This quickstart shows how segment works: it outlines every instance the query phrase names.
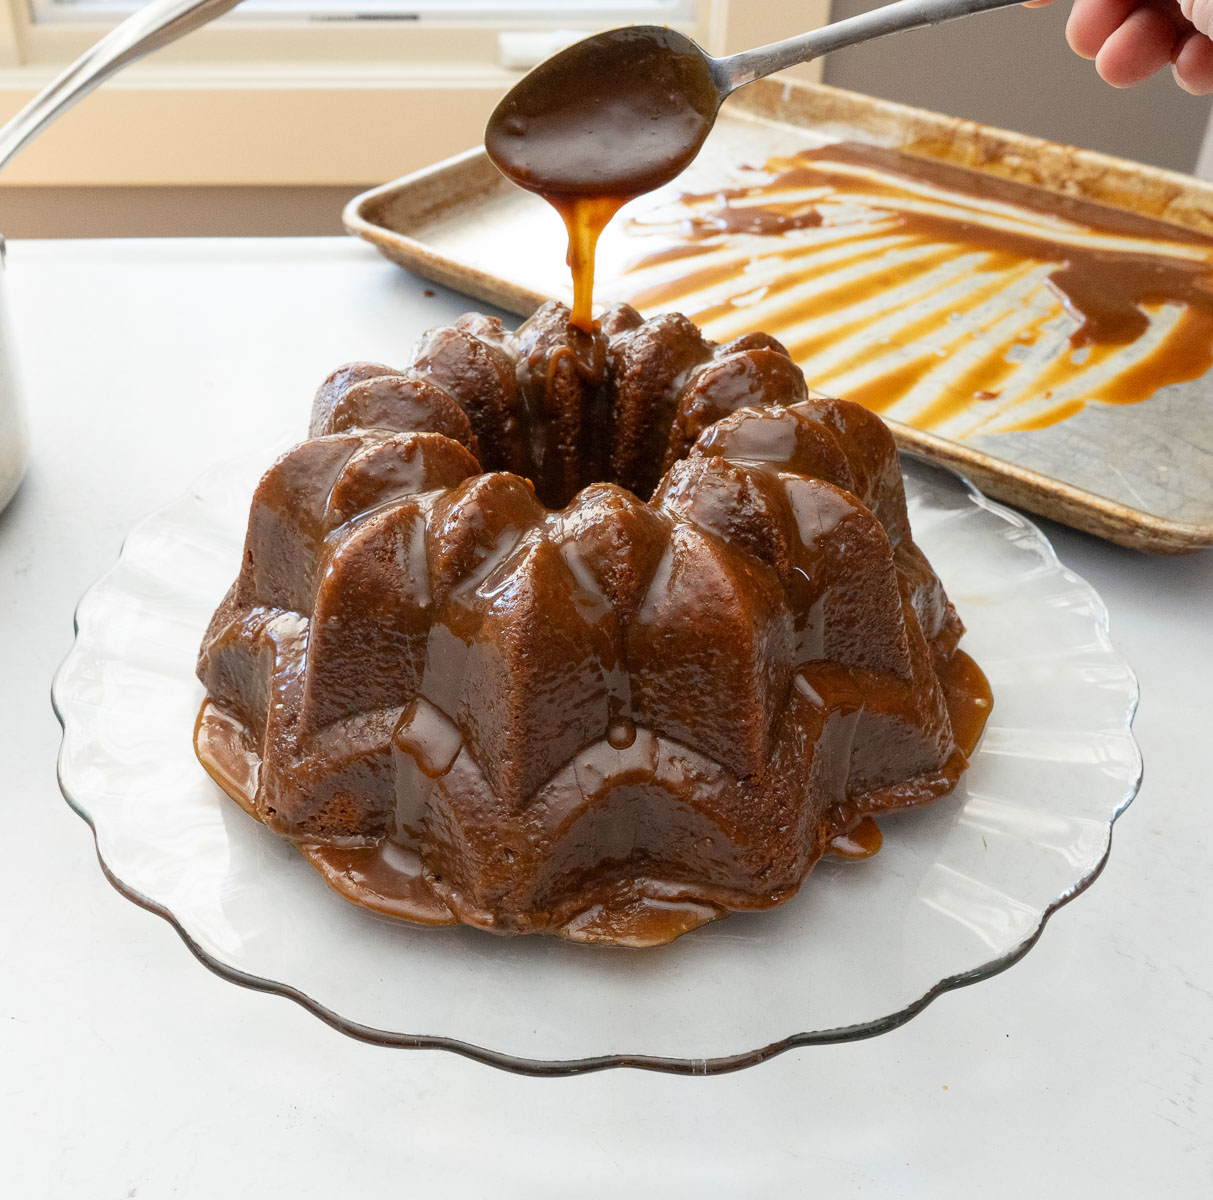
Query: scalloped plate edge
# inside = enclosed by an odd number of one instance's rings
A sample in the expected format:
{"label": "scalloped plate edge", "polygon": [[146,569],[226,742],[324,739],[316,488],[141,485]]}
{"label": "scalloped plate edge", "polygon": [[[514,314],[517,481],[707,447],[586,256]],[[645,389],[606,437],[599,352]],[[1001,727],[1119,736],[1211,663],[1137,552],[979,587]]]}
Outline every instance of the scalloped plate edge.
{"label": "scalloped plate edge", "polygon": [[[1114,824],[1139,794],[1145,765],[1132,727],[1141,695],[1137,676],[1111,639],[1107,607],[1093,586],[1062,563],[1044,532],[1026,517],[986,497],[966,477],[916,454],[904,456],[961,481],[974,505],[1025,533],[1042,552],[1046,562],[1087,593],[1097,617],[1095,627],[1099,640],[1123,668],[1131,684],[1124,729],[1133,749],[1138,770],[1111,814],[1103,852],[1090,870],[1044,908],[1036,928],[1013,949],[976,968],[944,978],[913,1001],[887,1016],[858,1024],[789,1035],[754,1050],[713,1058],[679,1058],[623,1053],[559,1060],[548,1060],[518,1056],[441,1035],[397,1033],[346,1019],[295,987],[258,976],[225,963],[202,947],[171,911],[119,877],[107,863],[93,817],[65,783],[64,770],[70,734],[62,694],[62,681],[78,653],[79,615],[94,595],[122,566],[128,550],[125,539],[117,561],[90,586],[77,605],[73,622],[74,643],[51,681],[51,705],[63,731],[57,761],[57,781],[67,803],[91,829],[98,861],[106,880],[126,899],[166,921],[202,965],[227,981],[250,990],[282,997],[299,1005],[338,1032],[362,1042],[397,1049],[440,1049],[516,1074],[541,1077],[564,1077],[623,1067],[687,1076],[721,1075],[754,1066],[795,1048],[866,1040],[897,1029],[926,1009],[940,995],[995,977],[1021,960],[1039,939],[1052,915],[1088,889],[1101,874],[1110,856]],[[139,525],[165,513],[190,497],[200,499],[209,477],[233,466],[232,459],[206,470],[184,494],[152,510]],[[282,451],[283,441],[274,442],[273,457]]]}

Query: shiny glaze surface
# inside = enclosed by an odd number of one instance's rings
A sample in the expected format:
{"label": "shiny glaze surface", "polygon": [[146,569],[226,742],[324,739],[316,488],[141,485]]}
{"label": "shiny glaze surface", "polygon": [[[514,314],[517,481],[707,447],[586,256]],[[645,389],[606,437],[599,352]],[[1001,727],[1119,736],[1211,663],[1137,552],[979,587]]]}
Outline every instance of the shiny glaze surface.
{"label": "shiny glaze surface", "polygon": [[[387,838],[369,845],[347,846],[308,842],[296,842],[299,851],[332,888],[351,901],[386,916],[432,926],[454,926],[460,920],[427,879],[412,836]],[[648,878],[614,885],[558,931],[569,940],[639,947],[663,944],[702,924],[726,916],[729,908],[681,896],[668,884]],[[208,701],[200,713],[196,737],[197,753],[210,774],[244,809],[255,816],[255,774],[247,768],[258,760],[242,729]],[[940,676],[957,743],[968,757],[974,751],[993,702],[988,683],[971,657],[958,650]],[[859,805],[851,802],[837,807],[826,830],[843,829],[830,835],[821,853],[848,860],[862,861],[878,853],[884,840],[875,819]],[[962,759],[953,760],[945,777],[948,791],[963,768]],[[413,752],[419,763],[424,761],[425,746],[417,744]],[[916,791],[910,803],[922,802]],[[900,806],[890,803],[879,811]]]}
{"label": "shiny glaze surface", "polygon": [[664,245],[633,263],[629,300],[647,311],[677,304],[713,334],[742,332],[753,322],[783,338],[813,387],[840,394],[915,425],[961,437],[976,431],[1039,428],[1071,416],[1090,400],[1122,404],[1142,401],[1163,386],[1198,378],[1213,366],[1213,238],[1150,218],[889,149],[842,142],[769,162],[755,183],[684,197],[667,221],[633,224],[633,232],[661,235]]}
{"label": "shiny glaze surface", "polygon": [[405,372],[365,363],[336,371],[316,395],[311,439],[284,456],[263,479],[252,506],[243,570],[209,627],[198,665],[209,695],[196,738],[200,757],[226,790],[297,845],[338,891],[380,911],[437,924],[456,919],[498,932],[553,932],[575,940],[631,945],[659,944],[727,911],[770,907],[791,897],[828,843],[873,813],[930,800],[955,785],[990,707],[983,676],[956,648],[961,623],[910,535],[896,449],[881,421],[852,403],[806,400],[803,381],[780,344],[760,334],[716,347],[680,316],[642,322],[633,309],[612,309],[589,336],[552,304],[512,335],[477,315],[425,334]]}
{"label": "shiny glaze surface", "polygon": [[569,234],[568,260],[574,279],[573,322],[587,333],[591,330],[595,245],[603,229],[621,205],[674,179],[694,158],[712,126],[721,100],[705,59],[695,46],[675,31],[653,27],[631,27],[610,31],[570,47],[532,70],[497,106],[486,128],[485,147],[492,161],[513,182],[546,198],[562,216]]}

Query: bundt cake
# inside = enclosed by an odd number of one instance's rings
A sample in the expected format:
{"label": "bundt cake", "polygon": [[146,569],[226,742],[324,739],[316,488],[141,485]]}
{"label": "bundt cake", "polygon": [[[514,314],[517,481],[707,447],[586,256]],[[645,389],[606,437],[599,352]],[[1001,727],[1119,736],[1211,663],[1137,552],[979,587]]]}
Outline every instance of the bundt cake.
{"label": "bundt cake", "polygon": [[568,309],[551,304],[511,335],[496,320],[473,314],[424,335],[407,370],[360,362],[340,368],[318,390],[308,439],[273,464],[253,497],[241,573],[207,628],[197,668],[207,693],[195,734],[198,756],[217,781],[254,816],[295,843],[338,891],[376,910],[433,924],[465,923],[502,933],[548,932],[583,941],[646,946],[732,911],[768,908],[790,898],[826,847],[870,814],[934,799],[956,784],[989,707],[983,676],[956,647],[963,628],[930,566],[911,539],[896,447],[881,420],[852,403],[808,398],[802,376],[778,341],[759,333],[716,346],[679,314],[644,320],[626,305],[610,309],[592,334],[570,326]]}

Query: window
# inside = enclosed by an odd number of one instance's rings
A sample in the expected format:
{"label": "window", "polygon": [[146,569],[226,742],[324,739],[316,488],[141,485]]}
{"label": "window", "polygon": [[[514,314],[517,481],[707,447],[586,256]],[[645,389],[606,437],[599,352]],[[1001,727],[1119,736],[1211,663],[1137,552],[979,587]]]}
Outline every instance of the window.
{"label": "window", "polygon": [[[247,0],[236,10],[123,72],[45,132],[6,168],[0,185],[187,184],[366,185],[391,178],[478,143],[491,107],[530,62],[516,35],[546,31],[588,32],[636,21],[675,25],[716,54],[760,44],[817,26],[828,19],[828,0]],[[133,8],[140,0],[0,0],[0,122],[6,119],[62,68]],[[551,52],[538,38],[534,57]]]}

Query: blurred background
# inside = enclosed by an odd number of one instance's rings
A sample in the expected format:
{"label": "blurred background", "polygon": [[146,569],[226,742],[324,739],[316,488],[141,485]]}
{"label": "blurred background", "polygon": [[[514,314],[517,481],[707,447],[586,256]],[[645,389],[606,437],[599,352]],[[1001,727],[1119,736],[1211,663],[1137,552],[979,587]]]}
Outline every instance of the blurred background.
{"label": "blurred background", "polygon": [[[172,236],[339,233],[343,202],[361,190],[477,144],[494,102],[522,72],[575,37],[618,24],[649,22],[679,26],[715,54],[746,49],[878,6],[869,0],[448,0],[248,0],[231,14],[119,76],[41,136],[0,176],[0,227],[11,237]],[[1067,49],[1063,35],[1069,1],[1045,10],[1012,9],[851,49],[799,72],[834,85],[1213,179],[1212,102],[1181,93],[1166,73],[1131,91],[1112,90]],[[138,5],[139,0],[0,0],[0,121],[8,118],[65,64]]]}

